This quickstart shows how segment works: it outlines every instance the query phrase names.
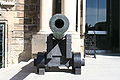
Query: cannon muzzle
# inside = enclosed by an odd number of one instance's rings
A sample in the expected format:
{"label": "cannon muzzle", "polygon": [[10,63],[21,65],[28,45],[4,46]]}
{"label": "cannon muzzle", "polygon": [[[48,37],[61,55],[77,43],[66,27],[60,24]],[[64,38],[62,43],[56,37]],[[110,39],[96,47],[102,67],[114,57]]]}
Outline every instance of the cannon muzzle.
{"label": "cannon muzzle", "polygon": [[52,16],[49,23],[50,29],[52,30],[53,34],[53,36],[57,39],[61,39],[65,36],[65,32],[68,30],[69,26],[69,21],[67,17],[62,14],[57,14],[53,16]]}

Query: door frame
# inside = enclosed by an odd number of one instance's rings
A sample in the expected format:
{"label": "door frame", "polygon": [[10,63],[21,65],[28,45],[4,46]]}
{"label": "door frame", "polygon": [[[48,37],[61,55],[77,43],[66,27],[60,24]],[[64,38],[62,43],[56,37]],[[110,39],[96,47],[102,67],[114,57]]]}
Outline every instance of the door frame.
{"label": "door frame", "polygon": [[8,33],[7,20],[3,19],[0,19],[0,23],[4,24],[4,67],[8,67]]}

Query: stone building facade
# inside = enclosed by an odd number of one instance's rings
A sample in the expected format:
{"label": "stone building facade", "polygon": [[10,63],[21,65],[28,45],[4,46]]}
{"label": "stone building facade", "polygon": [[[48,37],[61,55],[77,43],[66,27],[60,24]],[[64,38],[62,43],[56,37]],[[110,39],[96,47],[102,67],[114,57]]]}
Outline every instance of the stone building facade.
{"label": "stone building facade", "polygon": [[[36,46],[32,40],[36,40],[35,36],[38,36],[42,34],[46,34],[51,33],[51,31],[49,27],[49,19],[52,17],[54,9],[53,5],[55,0],[1,0],[0,3],[0,24],[5,24],[4,29],[5,33],[4,31],[4,58],[1,58],[4,60],[2,60],[5,66],[4,67],[10,66],[8,65],[18,63],[22,61],[27,61],[32,58],[32,54],[38,53],[37,52],[37,51],[33,49],[37,48],[37,44]],[[67,16],[70,21],[70,29],[67,31],[74,34],[72,35],[76,35],[78,36],[74,36],[73,43],[74,43],[73,45],[77,48],[73,48],[79,50],[80,50],[81,53],[84,53],[84,37],[83,35],[85,30],[83,26],[85,26],[85,0],[61,0],[61,13]],[[44,42],[41,42],[39,43],[39,39],[37,39],[38,41],[37,43],[40,44],[44,44]],[[45,46],[38,46],[39,48],[37,49],[43,49],[41,48]],[[80,45],[76,45],[76,41],[75,43],[76,40]],[[77,29],[79,30],[76,30],[76,24],[78,28]],[[77,18],[76,16],[76,10],[77,12]],[[77,9],[76,7],[77,4]],[[77,19],[77,22],[76,20]]]}

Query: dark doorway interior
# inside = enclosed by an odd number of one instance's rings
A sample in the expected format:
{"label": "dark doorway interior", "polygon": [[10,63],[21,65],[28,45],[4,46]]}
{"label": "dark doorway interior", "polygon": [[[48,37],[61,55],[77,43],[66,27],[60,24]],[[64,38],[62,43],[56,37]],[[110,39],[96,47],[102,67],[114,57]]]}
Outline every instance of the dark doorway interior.
{"label": "dark doorway interior", "polygon": [[95,42],[96,40],[96,44],[95,46],[97,50],[108,50],[114,52],[120,52],[120,39],[119,41],[120,37],[119,38],[120,34],[120,27],[119,29],[120,23],[119,21],[120,17],[120,4],[119,6],[120,1],[118,0],[87,0],[86,3],[87,7],[86,5],[86,33],[90,35],[91,37],[91,35],[96,37],[95,40],[96,38]]}

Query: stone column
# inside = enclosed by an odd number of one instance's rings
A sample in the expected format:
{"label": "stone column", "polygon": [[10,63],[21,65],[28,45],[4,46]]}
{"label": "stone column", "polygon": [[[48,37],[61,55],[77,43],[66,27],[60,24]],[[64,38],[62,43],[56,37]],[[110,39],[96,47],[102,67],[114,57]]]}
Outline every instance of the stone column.
{"label": "stone column", "polygon": [[69,20],[69,24],[70,22],[69,28],[67,32],[68,33],[72,34],[72,52],[80,52],[80,36],[78,32],[76,32],[76,12],[77,4],[77,0],[64,0],[62,4],[64,5],[62,5],[64,9],[63,8],[63,13]]}
{"label": "stone column", "polygon": [[49,21],[52,16],[52,10],[53,0],[40,0],[40,31],[39,32],[44,34],[45,33],[49,33],[51,31],[49,25]]}
{"label": "stone column", "polygon": [[78,31],[80,34],[80,25],[81,23],[80,24],[81,20],[81,9],[80,11],[81,7],[81,0],[78,0]]}
{"label": "stone column", "polygon": [[70,25],[68,31],[71,32],[75,32],[76,30],[76,0],[64,0],[62,4],[63,4],[64,8],[63,10],[63,14],[69,19]]}
{"label": "stone column", "polygon": [[83,21],[82,22],[82,27],[81,25],[82,29],[81,27],[82,30],[79,31],[83,31],[81,33],[80,43],[80,47],[81,57],[84,58],[83,55],[84,57],[84,47],[85,49],[84,42],[84,36],[83,36],[85,32],[85,28],[86,20],[86,0],[82,0],[81,2],[83,9],[82,17]]}
{"label": "stone column", "polygon": [[85,32],[85,28],[86,20],[86,0],[83,0],[83,34]]}

